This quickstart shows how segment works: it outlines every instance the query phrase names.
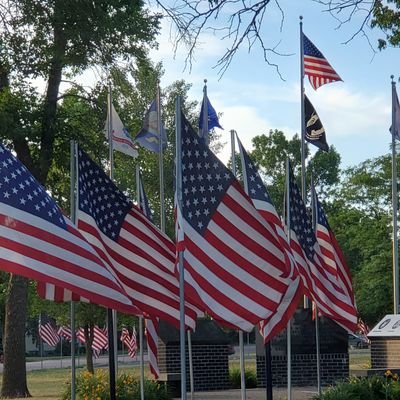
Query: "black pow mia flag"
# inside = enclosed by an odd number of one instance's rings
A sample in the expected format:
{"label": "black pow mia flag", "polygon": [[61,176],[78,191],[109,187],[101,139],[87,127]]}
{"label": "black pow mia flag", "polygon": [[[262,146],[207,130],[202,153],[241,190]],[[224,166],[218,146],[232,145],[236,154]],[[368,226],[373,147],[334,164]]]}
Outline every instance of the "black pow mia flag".
{"label": "black pow mia flag", "polygon": [[329,151],[329,147],[326,140],[325,130],[319,117],[313,106],[306,95],[304,95],[304,101],[305,123],[305,139],[310,143],[316,146],[320,149],[327,152]]}

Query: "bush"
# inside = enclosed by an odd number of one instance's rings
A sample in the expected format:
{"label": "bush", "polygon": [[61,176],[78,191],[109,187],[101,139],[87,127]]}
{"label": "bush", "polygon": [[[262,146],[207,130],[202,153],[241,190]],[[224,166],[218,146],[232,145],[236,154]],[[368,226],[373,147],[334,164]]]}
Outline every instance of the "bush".
{"label": "bush", "polygon": [[[232,388],[237,389],[241,387],[241,376],[240,369],[232,369],[229,373],[229,378],[230,384]],[[253,388],[257,387],[257,379],[256,374],[254,370],[245,370],[245,384],[246,388]]]}
{"label": "bush", "polygon": [[[76,396],[77,400],[110,400],[109,389],[109,378],[107,370],[97,369],[94,374],[85,371],[77,375],[76,380]],[[131,375],[127,374],[122,374],[118,376],[116,383],[116,398],[119,400],[140,400],[140,384],[138,379]],[[146,400],[170,400],[172,399],[165,386],[153,381],[145,380],[144,391]],[[62,396],[62,400],[69,400],[71,397],[71,383],[67,382],[66,388]]]}
{"label": "bush", "polygon": [[385,376],[377,376],[358,378],[350,378],[349,381],[339,383],[335,386],[328,389],[319,396],[312,397],[315,400],[400,400],[400,384],[398,381],[398,376],[387,370]]}

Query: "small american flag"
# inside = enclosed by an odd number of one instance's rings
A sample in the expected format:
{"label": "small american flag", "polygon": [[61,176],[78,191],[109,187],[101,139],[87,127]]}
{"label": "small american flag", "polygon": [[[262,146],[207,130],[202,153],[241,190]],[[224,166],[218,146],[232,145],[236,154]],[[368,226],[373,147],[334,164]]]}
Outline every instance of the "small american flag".
{"label": "small american flag", "polygon": [[263,218],[255,208],[235,177],[212,152],[198,136],[182,113],[182,142],[182,209],[177,211],[179,249],[184,249],[183,254],[185,273],[185,294],[194,304],[198,304],[214,318],[226,325],[249,331],[260,321],[274,315],[286,289],[286,284],[281,281],[282,271],[286,270],[284,255],[278,240],[272,236]]}
{"label": "small american flag", "polygon": [[0,264],[2,270],[59,286],[87,299],[94,303],[119,310],[123,312],[132,312],[132,303],[105,263],[63,213],[43,188],[23,165],[4,146],[0,144]]}
{"label": "small american flag", "polygon": [[[135,305],[144,313],[164,319],[174,325],[179,326],[180,313],[179,308],[179,284],[174,272],[175,266],[175,246],[169,237],[152,224],[146,216],[121,192],[100,167],[93,162],[84,151],[79,150],[78,168],[79,184],[79,195],[78,228],[97,251],[112,267],[115,274],[128,294],[135,301]],[[198,312],[192,305],[186,303],[186,326],[194,327]]]}
{"label": "small american flag", "polygon": [[93,334],[92,349],[96,351],[100,351],[103,349],[107,349],[108,347],[108,340],[107,329],[105,328],[101,328],[96,325],[93,328]]}
{"label": "small american flag", "polygon": [[53,320],[48,317],[44,315],[41,315],[39,320],[39,324],[38,328],[39,336],[42,340],[44,342],[51,346],[55,347],[58,343],[60,339],[59,335],[58,335],[54,320]]}
{"label": "small american flag", "polygon": [[136,354],[137,349],[137,345],[136,332],[135,327],[133,327],[132,336],[130,333],[128,329],[129,328],[124,327],[121,332],[121,336],[120,339],[123,344],[127,347],[128,351],[128,356],[132,358],[134,358]]}
{"label": "small american flag", "polygon": [[350,304],[348,296],[341,284],[337,279],[332,279],[331,272],[332,268],[325,263],[322,251],[317,240],[313,229],[311,220],[308,214],[293,175],[292,169],[289,167],[289,204],[290,226],[291,231],[290,238],[290,242],[298,267],[299,272],[302,278],[306,293],[316,304],[320,313],[332,319],[347,329],[354,331],[356,327],[357,319],[353,320],[356,313],[354,305]]}
{"label": "small american flag", "polygon": [[282,277],[282,282],[286,283],[286,288],[285,293],[280,303],[276,313],[270,319],[260,322],[260,328],[265,344],[283,329],[284,329],[294,313],[296,309],[303,292],[303,286],[286,236],[283,230],[282,224],[270,197],[262,181],[257,166],[252,162],[238,137],[239,149],[240,153],[245,191],[250,197],[255,207],[265,219],[273,234],[281,244],[285,251],[285,257],[287,266],[286,277]]}
{"label": "small american flag", "polygon": [[59,336],[70,342],[72,338],[71,330],[70,327],[66,326],[60,326],[57,332]]}
{"label": "small american flag", "polygon": [[337,81],[342,81],[342,80],[323,55],[307,37],[304,33],[303,36],[304,64],[304,71],[305,75],[308,75],[311,86],[316,90],[319,87],[325,84]]}

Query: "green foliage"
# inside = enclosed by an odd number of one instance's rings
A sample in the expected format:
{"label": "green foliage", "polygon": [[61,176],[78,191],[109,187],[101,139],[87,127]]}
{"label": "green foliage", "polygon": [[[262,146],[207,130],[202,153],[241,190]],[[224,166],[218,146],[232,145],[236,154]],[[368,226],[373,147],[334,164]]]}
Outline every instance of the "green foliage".
{"label": "green foliage", "polygon": [[358,378],[352,378],[345,382],[341,382],[327,390],[319,396],[313,397],[313,400],[400,400],[400,385],[397,379],[393,379],[391,375],[384,376],[386,377],[377,376]]}
{"label": "green foliage", "polygon": [[[237,389],[241,387],[241,376],[240,369],[231,369],[229,372],[229,380],[230,384],[233,389]],[[256,372],[252,369],[248,369],[246,370],[245,371],[245,384],[246,388],[253,388],[257,387],[257,379]]]}
{"label": "green foliage", "polygon": [[[86,371],[79,374],[76,379],[76,392],[77,400],[106,400],[110,399],[109,390],[109,378],[106,370],[100,369],[93,374]],[[139,380],[132,375],[128,374],[122,374],[118,376],[116,383],[116,397],[120,400],[140,400],[140,385]],[[171,400],[172,398],[169,394],[165,386],[154,381],[145,380],[144,391],[146,400]],[[69,400],[71,397],[71,384],[68,382],[62,395],[62,400]]]}
{"label": "green foliage", "polygon": [[400,4],[399,0],[389,0],[385,1],[381,0],[376,0],[373,4],[373,18],[371,22],[371,27],[379,27],[386,35],[385,39],[379,39],[378,43],[379,49],[385,49],[388,44],[396,47],[400,45]]}

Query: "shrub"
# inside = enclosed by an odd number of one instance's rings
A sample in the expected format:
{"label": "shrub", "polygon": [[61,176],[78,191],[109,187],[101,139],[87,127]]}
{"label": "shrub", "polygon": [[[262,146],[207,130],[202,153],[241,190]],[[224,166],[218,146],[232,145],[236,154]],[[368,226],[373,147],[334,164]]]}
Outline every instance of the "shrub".
{"label": "shrub", "polygon": [[[229,378],[230,384],[232,388],[236,389],[241,387],[241,376],[240,369],[232,369],[229,373]],[[245,370],[245,384],[246,388],[253,388],[257,387],[257,379],[256,374],[254,370]]]}
{"label": "shrub", "polygon": [[313,400],[400,400],[400,384],[398,381],[398,376],[387,370],[385,376],[377,376],[358,378],[351,378],[347,381],[338,383],[338,384],[328,389],[319,396],[315,396]]}
{"label": "shrub", "polygon": [[[94,374],[85,371],[77,375],[75,387],[77,400],[110,400],[109,389],[109,380],[108,371],[101,369],[97,369]],[[116,381],[116,398],[119,400],[140,400],[140,384],[138,379],[129,374],[120,374]],[[165,386],[153,381],[145,380],[144,391],[146,400],[170,400],[172,399]],[[62,396],[62,400],[69,400],[71,397],[71,383],[67,382],[66,387]]]}

